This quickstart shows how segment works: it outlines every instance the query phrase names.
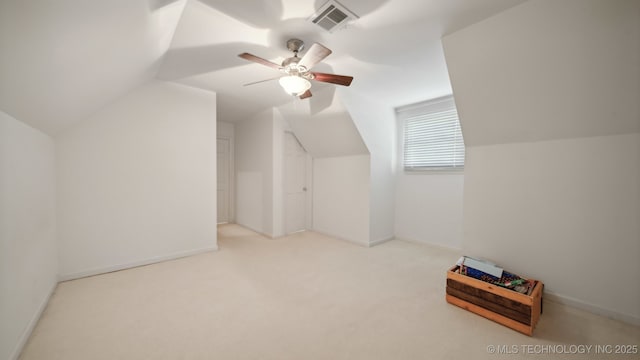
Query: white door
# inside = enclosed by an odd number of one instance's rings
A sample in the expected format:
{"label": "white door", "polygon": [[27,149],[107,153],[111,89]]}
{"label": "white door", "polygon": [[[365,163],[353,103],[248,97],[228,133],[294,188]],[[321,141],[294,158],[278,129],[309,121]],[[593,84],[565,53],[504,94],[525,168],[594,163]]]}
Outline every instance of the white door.
{"label": "white door", "polygon": [[306,168],[307,154],[294,135],[290,133],[285,133],[285,146],[284,177],[285,185],[284,190],[285,194],[285,232],[288,234],[306,229],[306,203],[307,195]]}
{"label": "white door", "polygon": [[229,222],[230,185],[230,141],[227,139],[218,138],[217,141],[217,223],[225,223]]}

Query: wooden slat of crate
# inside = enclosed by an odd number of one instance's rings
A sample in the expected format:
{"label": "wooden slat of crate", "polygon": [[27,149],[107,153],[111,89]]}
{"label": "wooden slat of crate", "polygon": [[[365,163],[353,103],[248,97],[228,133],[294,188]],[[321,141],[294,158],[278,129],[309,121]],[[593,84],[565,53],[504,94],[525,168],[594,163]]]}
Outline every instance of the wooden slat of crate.
{"label": "wooden slat of crate", "polygon": [[447,287],[452,288],[489,302],[494,303],[500,306],[514,311],[515,312],[523,314],[530,319],[531,316],[531,306],[529,306],[520,302],[512,300],[502,296],[494,294],[479,288],[459,282],[453,279],[447,279]]}
{"label": "wooden slat of crate", "polygon": [[533,290],[530,296],[531,296],[533,300],[532,311],[532,318],[531,325],[533,330],[537,324],[542,313],[542,298],[544,286],[543,282],[538,281]]}
{"label": "wooden slat of crate", "polygon": [[[530,336],[538,322],[541,311],[543,283],[537,280],[530,295],[523,294],[454,272],[459,267],[455,266],[447,272],[447,291],[446,300],[450,303],[458,306]],[[527,320],[520,316],[528,312]],[[496,308],[502,304],[508,304],[503,308]],[[478,290],[470,290],[470,288]]]}
{"label": "wooden slat of crate", "polygon": [[465,301],[458,298],[450,295],[446,295],[446,300],[450,303],[458,306],[469,311],[506,326],[527,335],[531,336],[533,332],[533,327],[529,325],[526,325],[491,311]]}
{"label": "wooden slat of crate", "polygon": [[484,308],[511,319],[527,325],[531,325],[531,316],[514,310],[494,302],[489,301],[480,297],[474,296],[466,292],[447,286],[446,293],[473,304]]}

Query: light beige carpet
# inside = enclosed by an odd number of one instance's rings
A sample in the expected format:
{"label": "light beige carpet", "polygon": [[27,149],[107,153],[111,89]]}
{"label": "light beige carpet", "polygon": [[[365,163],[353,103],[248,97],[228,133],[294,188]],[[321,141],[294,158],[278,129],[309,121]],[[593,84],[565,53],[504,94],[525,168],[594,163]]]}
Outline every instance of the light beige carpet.
{"label": "light beige carpet", "polygon": [[[506,358],[611,359],[638,358],[637,355],[596,354],[594,348],[585,354],[542,355],[549,345],[567,345],[563,352],[577,352],[571,345],[640,345],[640,328],[548,302],[534,337],[529,337],[448,304],[444,300],[445,272],[461,254],[438,248],[395,240],[369,249],[310,232],[300,233],[280,239],[268,239],[235,225],[219,227],[219,251],[113,273],[60,283],[22,354],[22,360],[39,359],[279,359],[493,359]],[[496,355],[487,350],[491,345],[500,346],[512,355]],[[526,344],[538,345],[527,349]]]}

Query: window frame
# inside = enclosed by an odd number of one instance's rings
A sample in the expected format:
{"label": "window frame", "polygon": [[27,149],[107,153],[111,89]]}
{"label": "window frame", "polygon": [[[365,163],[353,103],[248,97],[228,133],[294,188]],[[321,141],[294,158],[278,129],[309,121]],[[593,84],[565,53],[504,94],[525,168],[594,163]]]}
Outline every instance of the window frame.
{"label": "window frame", "polygon": [[[399,158],[398,165],[406,174],[421,174],[430,173],[434,174],[459,173],[464,171],[464,166],[466,155],[466,149],[464,143],[464,136],[462,133],[462,127],[453,96],[453,94],[440,97],[416,103],[398,107],[394,110],[398,124],[398,152]],[[445,111],[452,108],[455,112],[457,123],[457,128],[460,139],[459,143],[462,145],[462,152],[463,156],[462,165],[455,165],[453,162],[451,166],[421,166],[407,167],[405,158],[406,150],[406,139],[407,123],[412,117]],[[458,142],[454,140],[454,145]]]}

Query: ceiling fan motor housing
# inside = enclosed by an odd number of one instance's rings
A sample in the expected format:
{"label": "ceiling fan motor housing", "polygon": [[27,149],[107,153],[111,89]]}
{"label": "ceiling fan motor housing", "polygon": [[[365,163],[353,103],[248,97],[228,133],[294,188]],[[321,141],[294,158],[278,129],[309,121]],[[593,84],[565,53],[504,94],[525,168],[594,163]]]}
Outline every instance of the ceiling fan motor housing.
{"label": "ceiling fan motor housing", "polygon": [[304,66],[297,64],[302,60],[297,56],[298,52],[304,50],[304,43],[301,39],[293,38],[288,40],[286,44],[288,49],[289,50],[294,52],[294,56],[285,59],[282,63],[283,70],[289,75],[305,77],[304,75],[308,72],[308,69]]}
{"label": "ceiling fan motor housing", "polygon": [[289,39],[286,43],[287,49],[295,53],[296,53],[303,50],[304,48],[304,43],[302,40],[295,38],[291,38],[293,39]]}

